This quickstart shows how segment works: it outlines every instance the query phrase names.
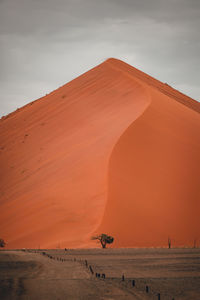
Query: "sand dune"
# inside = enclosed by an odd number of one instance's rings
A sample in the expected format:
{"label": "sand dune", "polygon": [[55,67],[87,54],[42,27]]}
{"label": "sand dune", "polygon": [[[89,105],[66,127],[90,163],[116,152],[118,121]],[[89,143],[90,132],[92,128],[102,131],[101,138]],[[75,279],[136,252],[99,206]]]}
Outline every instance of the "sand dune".
{"label": "sand dune", "polygon": [[0,207],[2,214],[0,221],[0,233],[8,242],[8,247],[82,247],[90,245],[89,238],[93,232],[106,232],[114,235],[116,239],[114,246],[118,247],[137,246],[161,246],[166,244],[166,238],[170,235],[177,245],[192,244],[194,238],[198,238],[199,231],[199,186],[200,120],[199,115],[200,107],[199,103],[136,69],[116,59],[109,59],[100,65],[46,96],[29,104],[0,120],[0,158],[1,162]]}

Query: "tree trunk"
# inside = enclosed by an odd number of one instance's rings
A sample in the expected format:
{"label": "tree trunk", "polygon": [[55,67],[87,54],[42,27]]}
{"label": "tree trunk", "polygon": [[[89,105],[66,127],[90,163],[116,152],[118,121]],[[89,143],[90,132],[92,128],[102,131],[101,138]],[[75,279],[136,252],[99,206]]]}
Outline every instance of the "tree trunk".
{"label": "tree trunk", "polygon": [[106,243],[103,241],[101,241],[102,248],[106,248]]}

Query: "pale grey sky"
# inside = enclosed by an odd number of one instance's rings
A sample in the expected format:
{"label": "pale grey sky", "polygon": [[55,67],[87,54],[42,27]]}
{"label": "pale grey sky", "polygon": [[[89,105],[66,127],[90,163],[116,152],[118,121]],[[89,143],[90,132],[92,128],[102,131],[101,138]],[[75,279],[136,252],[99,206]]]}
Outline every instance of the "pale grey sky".
{"label": "pale grey sky", "polygon": [[0,116],[8,113],[23,105],[44,95],[64,84],[110,57],[118,58],[134,66],[160,80],[169,84],[195,99],[200,101],[200,36],[199,32],[200,24],[200,0],[93,0],[0,0]]}

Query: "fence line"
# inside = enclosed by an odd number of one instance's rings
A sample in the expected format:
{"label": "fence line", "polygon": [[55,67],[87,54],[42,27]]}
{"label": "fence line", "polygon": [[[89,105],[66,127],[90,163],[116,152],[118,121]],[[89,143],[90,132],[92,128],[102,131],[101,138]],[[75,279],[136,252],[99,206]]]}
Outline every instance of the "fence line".
{"label": "fence line", "polygon": [[[107,277],[105,273],[100,273],[94,272],[94,269],[96,269],[87,263],[89,262],[85,259],[86,260],[77,259],[76,257],[69,259],[65,259],[60,257],[56,257],[51,255],[44,251],[32,250],[26,249],[21,250],[27,252],[31,253],[35,253],[40,254],[47,257],[47,258],[63,262],[69,261],[78,263],[86,267],[89,272],[90,272],[93,277],[94,274],[96,278],[99,279],[107,279],[107,280],[112,279],[114,278]],[[157,297],[156,300],[162,300],[161,298],[161,294],[160,292],[158,293],[151,289],[149,285],[145,285],[144,290],[145,293],[146,291],[146,294],[152,295]],[[124,274],[122,274],[121,278],[121,282],[124,283],[130,282],[133,289],[135,286],[137,289],[136,279],[129,279],[131,278],[126,279]],[[175,300],[174,296],[173,298],[169,299],[170,300]]]}

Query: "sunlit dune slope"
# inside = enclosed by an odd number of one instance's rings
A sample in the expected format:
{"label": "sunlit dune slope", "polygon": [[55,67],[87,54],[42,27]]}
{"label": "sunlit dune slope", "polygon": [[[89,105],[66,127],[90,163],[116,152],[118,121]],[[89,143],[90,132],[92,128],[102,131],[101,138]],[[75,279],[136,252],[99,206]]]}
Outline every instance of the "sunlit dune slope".
{"label": "sunlit dune slope", "polygon": [[1,119],[0,124],[0,155],[1,165],[0,174],[1,178],[0,187],[0,233],[8,242],[8,247],[83,247],[89,245],[88,241],[93,232],[105,232],[115,235],[115,246],[156,246],[165,245],[167,235],[176,240],[177,244],[191,243],[199,234],[199,173],[200,133],[199,103],[132,67],[115,59],[109,59],[100,65],[46,96]]}
{"label": "sunlit dune slope", "polygon": [[132,78],[127,78],[122,72],[114,70],[109,63],[105,62],[80,77],[43,98],[24,107],[1,121],[1,197],[0,208],[2,213],[0,220],[0,231],[9,242],[8,247],[55,247],[60,245],[78,246],[83,244],[88,236],[100,222],[105,204],[107,189],[107,168],[111,152],[120,135],[136,118],[142,114],[150,102],[149,96],[141,84]]}

